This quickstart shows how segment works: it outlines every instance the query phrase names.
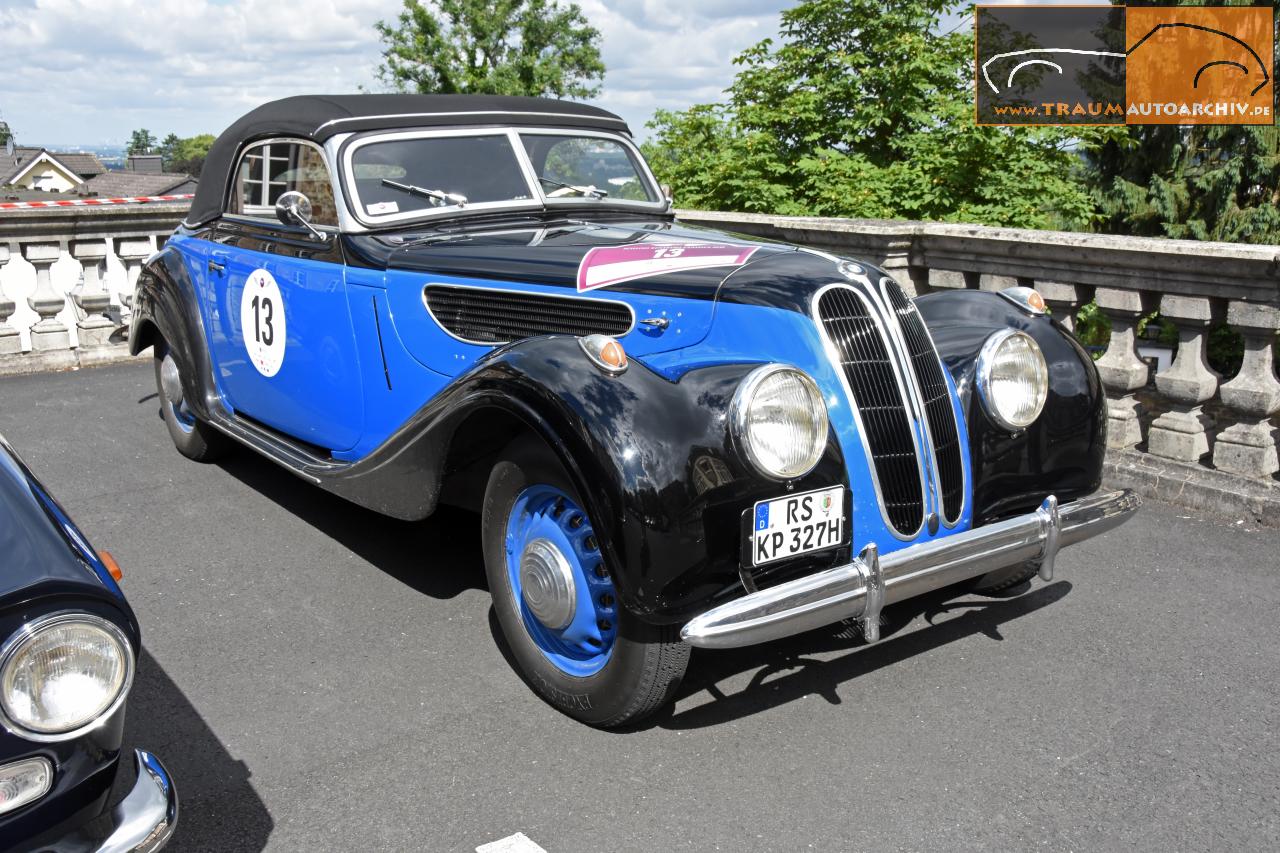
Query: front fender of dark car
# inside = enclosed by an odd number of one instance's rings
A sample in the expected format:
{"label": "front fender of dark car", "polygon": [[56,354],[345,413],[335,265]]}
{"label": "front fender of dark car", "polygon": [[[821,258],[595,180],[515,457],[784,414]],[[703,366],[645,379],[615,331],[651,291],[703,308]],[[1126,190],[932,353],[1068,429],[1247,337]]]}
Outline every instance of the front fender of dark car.
{"label": "front fender of dark car", "polygon": [[[19,633],[23,626],[60,612],[89,613],[117,625],[128,639],[136,656],[141,648],[138,624],[127,601],[90,544],[40,482],[0,438],[0,553],[4,554],[4,572],[0,574],[0,646]],[[62,827],[72,827],[100,813],[113,781],[123,734],[124,704],[92,730],[72,739],[40,744],[0,727],[0,764],[31,756],[43,756],[54,765],[54,787],[37,802],[0,817],[0,849]]]}

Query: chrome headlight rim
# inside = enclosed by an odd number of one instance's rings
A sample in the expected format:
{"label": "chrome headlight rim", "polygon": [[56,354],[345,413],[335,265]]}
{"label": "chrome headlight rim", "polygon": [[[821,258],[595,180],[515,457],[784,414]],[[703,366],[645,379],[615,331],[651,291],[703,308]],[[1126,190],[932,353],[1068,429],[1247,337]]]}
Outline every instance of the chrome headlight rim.
{"label": "chrome headlight rim", "polygon": [[121,685],[114,699],[92,718],[72,729],[56,732],[31,729],[11,717],[4,700],[3,689],[0,685],[0,727],[27,741],[51,743],[75,739],[101,726],[124,704],[130,691],[136,670],[136,653],[126,634],[118,625],[111,621],[88,611],[66,610],[46,615],[25,623],[0,646],[0,684],[2,686],[8,666],[21,649],[44,631],[62,624],[73,623],[86,624],[105,631],[122,647],[125,672]]}
{"label": "chrome headlight rim", "polygon": [[[979,353],[975,368],[976,383],[983,409],[991,420],[999,427],[1013,433],[1023,432],[1033,424],[1043,412],[1048,397],[1048,367],[1042,351],[1033,337],[1022,330],[1012,329],[1004,329],[993,333],[987,337]],[[1030,345],[1043,368],[1045,381],[1044,390],[1034,415],[1025,423],[1020,424],[1008,420],[1001,412],[995,400],[991,386],[991,370],[996,356],[1002,346],[1010,339],[1016,337],[1025,339]]]}
{"label": "chrome headlight rim", "polygon": [[[816,383],[808,373],[791,364],[776,362],[759,366],[751,371],[738,385],[730,404],[730,422],[734,440],[755,471],[771,480],[783,483],[796,480],[812,472],[825,453],[829,438],[830,425],[825,399]],[[783,372],[793,374],[820,405],[822,423],[817,431],[818,437],[811,461],[804,471],[794,474],[779,473],[769,468],[759,456],[749,437],[749,419],[750,407],[761,384],[770,377]]]}

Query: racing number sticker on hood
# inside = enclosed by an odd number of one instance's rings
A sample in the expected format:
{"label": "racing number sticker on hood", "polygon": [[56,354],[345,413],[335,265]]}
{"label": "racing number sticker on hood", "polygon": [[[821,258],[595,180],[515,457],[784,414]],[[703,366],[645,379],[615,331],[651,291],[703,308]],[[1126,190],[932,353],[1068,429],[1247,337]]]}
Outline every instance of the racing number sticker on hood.
{"label": "racing number sticker on hood", "polygon": [[744,265],[756,251],[756,247],[711,243],[638,243],[617,246],[592,248],[582,259],[577,274],[577,290],[581,292],[633,280],[687,270],[725,266],[738,267]]}
{"label": "racing number sticker on hood", "polygon": [[272,274],[264,269],[256,269],[247,277],[241,300],[241,327],[245,347],[250,361],[258,372],[265,377],[273,377],[281,368],[285,354],[286,332],[285,312],[280,290]]}

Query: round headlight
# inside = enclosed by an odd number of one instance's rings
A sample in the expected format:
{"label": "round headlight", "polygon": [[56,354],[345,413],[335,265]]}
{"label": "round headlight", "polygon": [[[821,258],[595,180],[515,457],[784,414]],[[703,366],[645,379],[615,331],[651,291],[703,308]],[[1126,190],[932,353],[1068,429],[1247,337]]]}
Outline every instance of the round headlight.
{"label": "round headlight", "polygon": [[130,686],[134,668],[133,653],[127,638],[115,624],[87,613],[62,613],[25,626],[7,642],[0,656],[0,707],[5,723],[23,737],[35,740],[62,740],[79,735],[118,707]]}
{"label": "round headlight", "polygon": [[795,368],[779,364],[769,364],[754,370],[743,380],[734,396],[731,416],[735,434],[749,460],[763,474],[773,479],[784,480],[803,476],[816,465],[825,450],[828,433],[828,419],[825,403],[815,382],[805,373]]}
{"label": "round headlight", "polygon": [[1041,350],[1032,337],[1020,331],[1004,330],[993,334],[986,340],[979,355],[976,372],[978,390],[985,410],[998,425],[1013,431],[1024,429],[1034,422],[1043,409],[1048,394],[1048,369]]}

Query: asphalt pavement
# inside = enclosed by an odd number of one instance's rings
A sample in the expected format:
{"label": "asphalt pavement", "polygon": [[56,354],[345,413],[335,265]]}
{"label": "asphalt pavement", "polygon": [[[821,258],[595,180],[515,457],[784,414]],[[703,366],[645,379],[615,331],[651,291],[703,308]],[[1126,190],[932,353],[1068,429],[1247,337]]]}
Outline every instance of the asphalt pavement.
{"label": "asphalt pavement", "polygon": [[124,569],[124,588],[140,618],[146,649],[128,707],[127,741],[158,754],[177,779],[182,813],[171,851],[464,851],[521,832],[548,851],[1280,850],[1280,533],[1151,503],[1118,531],[1063,551],[1052,584],[1035,583],[1004,599],[939,595],[887,609],[884,641],[871,647],[838,626],[767,646],[728,652],[696,652],[674,708],[638,729],[611,733],[586,728],[540,702],[508,665],[498,644],[481,562],[477,516],[449,509],[420,524],[388,520],[329,496],[244,451],[217,466],[191,463],[174,452],[157,411],[150,363],[0,380],[0,429],[99,547],[112,551]]}

